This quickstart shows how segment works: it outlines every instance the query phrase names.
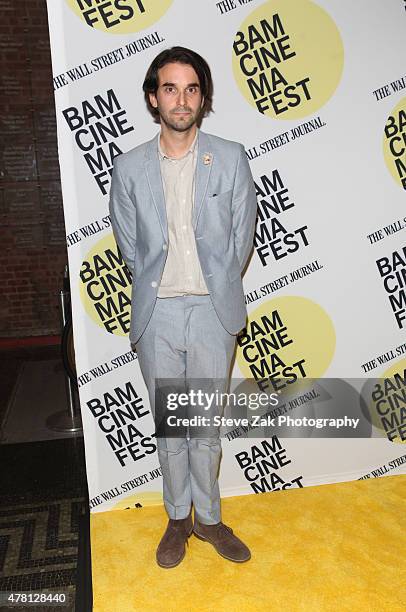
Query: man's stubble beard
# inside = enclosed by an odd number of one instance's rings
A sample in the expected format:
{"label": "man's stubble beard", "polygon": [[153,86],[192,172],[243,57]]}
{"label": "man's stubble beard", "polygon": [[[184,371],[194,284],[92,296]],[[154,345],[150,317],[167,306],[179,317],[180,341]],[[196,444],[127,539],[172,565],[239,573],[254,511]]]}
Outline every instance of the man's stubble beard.
{"label": "man's stubble beard", "polygon": [[200,112],[195,115],[192,113],[186,118],[175,120],[177,118],[166,115],[159,113],[160,117],[160,121],[164,123],[168,128],[173,130],[177,132],[184,132],[188,130],[196,124],[198,120]]}

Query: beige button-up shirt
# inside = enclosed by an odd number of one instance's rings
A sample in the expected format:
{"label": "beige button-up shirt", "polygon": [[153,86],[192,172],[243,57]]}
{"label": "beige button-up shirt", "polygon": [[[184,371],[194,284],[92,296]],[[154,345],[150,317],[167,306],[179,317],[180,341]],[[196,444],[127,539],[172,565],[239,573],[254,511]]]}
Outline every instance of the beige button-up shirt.
{"label": "beige button-up shirt", "polygon": [[197,131],[196,136],[189,150],[184,157],[176,159],[167,156],[162,150],[159,137],[158,142],[158,151],[166,205],[169,241],[167,257],[157,296],[161,298],[192,294],[204,295],[209,293],[202,273],[196,247],[195,237],[192,225],[192,211],[194,204],[195,173],[197,158]]}

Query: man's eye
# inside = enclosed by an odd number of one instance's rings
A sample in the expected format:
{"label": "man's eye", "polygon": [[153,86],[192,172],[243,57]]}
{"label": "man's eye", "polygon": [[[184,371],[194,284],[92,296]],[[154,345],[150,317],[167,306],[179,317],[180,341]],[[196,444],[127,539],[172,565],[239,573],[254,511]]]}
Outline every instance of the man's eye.
{"label": "man's eye", "polygon": [[173,87],[166,87],[165,90],[167,93],[173,93],[175,92],[175,88]]}
{"label": "man's eye", "polygon": [[188,88],[189,93],[193,93],[192,94],[196,93],[197,90],[196,87],[192,87]]}

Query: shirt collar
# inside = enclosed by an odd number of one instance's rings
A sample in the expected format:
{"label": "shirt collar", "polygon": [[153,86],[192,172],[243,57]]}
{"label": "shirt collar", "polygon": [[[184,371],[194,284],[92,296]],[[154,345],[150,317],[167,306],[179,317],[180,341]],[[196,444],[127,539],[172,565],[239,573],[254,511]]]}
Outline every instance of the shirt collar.
{"label": "shirt collar", "polygon": [[161,160],[166,159],[168,159],[174,161],[178,161],[185,158],[189,153],[193,154],[195,150],[198,137],[199,129],[196,129],[196,132],[195,137],[188,150],[186,154],[181,158],[173,158],[169,156],[164,153],[161,147],[160,138],[160,134],[158,137],[158,153]]}

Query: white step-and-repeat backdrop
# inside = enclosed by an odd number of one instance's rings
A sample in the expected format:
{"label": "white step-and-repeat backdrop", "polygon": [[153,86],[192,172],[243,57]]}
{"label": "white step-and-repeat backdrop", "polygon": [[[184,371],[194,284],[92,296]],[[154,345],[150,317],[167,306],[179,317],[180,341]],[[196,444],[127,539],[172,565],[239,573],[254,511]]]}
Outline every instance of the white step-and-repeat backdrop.
{"label": "white step-and-repeat backdrop", "polygon": [[[84,432],[91,511],[102,511],[161,502],[161,478],[147,393],[128,335],[130,322],[131,278],[114,241],[107,207],[113,158],[152,137],[159,129],[146,110],[142,90],[143,78],[152,59],[163,49],[177,44],[197,50],[211,65],[214,83],[214,112],[203,122],[203,130],[244,144],[257,188],[258,214],[254,251],[243,283],[250,320],[238,341],[233,377],[243,387],[242,379],[251,379],[250,389],[271,392],[274,384],[289,386],[289,396],[267,417],[296,419],[272,436],[266,428],[257,431],[237,426],[224,437],[220,485],[223,496],[262,492],[406,473],[406,395],[406,0],[318,0],[105,0],[48,0],[59,150],[70,275],[76,361]],[[316,419],[338,415],[359,419],[358,424],[319,427]],[[303,379],[319,378],[318,383],[303,388]]]}

